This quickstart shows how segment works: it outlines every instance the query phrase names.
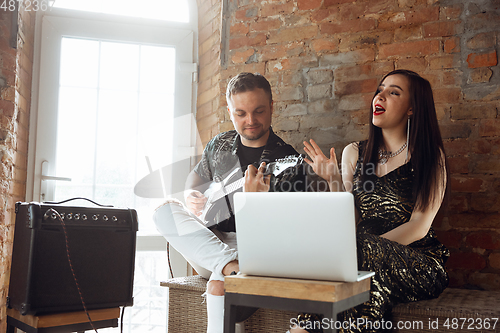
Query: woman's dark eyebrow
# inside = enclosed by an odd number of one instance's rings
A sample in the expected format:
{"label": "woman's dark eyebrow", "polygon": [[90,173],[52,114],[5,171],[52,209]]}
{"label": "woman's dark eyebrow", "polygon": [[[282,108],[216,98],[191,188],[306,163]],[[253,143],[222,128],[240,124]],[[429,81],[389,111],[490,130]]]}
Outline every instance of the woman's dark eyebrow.
{"label": "woman's dark eyebrow", "polygon": [[[400,86],[396,85],[391,85],[388,87],[394,87],[400,89],[402,91],[404,91]],[[385,87],[385,85],[383,84],[379,85],[382,87]]]}

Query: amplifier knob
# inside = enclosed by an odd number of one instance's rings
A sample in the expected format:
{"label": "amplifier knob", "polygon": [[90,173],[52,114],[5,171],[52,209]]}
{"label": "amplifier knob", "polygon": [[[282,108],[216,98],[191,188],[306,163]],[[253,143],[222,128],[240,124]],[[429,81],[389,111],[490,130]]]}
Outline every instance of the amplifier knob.
{"label": "amplifier knob", "polygon": [[52,220],[55,220],[57,217],[56,213],[53,212],[51,215]]}
{"label": "amplifier knob", "polygon": [[72,213],[68,213],[70,214],[66,214],[68,215],[66,216],[68,220],[71,220],[73,217]]}
{"label": "amplifier knob", "polygon": [[117,222],[118,220],[116,216],[112,216],[112,220],[113,222]]}
{"label": "amplifier knob", "polygon": [[93,215],[92,218],[95,222],[98,218],[98,213],[97,215]]}
{"label": "amplifier knob", "polygon": [[86,221],[87,219],[87,215],[85,214],[82,215],[82,220]]}
{"label": "amplifier knob", "polygon": [[62,220],[66,219],[65,218],[65,213],[61,213],[60,215]]}
{"label": "amplifier knob", "polygon": [[104,215],[103,218],[104,221],[108,221],[108,219],[107,215]]}
{"label": "amplifier knob", "polygon": [[74,216],[75,221],[76,220],[79,220],[80,218],[80,214],[76,213]]}

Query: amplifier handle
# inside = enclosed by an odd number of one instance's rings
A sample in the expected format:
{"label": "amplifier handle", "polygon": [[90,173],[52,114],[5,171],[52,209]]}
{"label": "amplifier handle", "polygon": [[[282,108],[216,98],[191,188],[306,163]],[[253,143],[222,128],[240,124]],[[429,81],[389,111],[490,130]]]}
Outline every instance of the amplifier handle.
{"label": "amplifier handle", "polygon": [[97,203],[94,201],[90,199],[82,197],[76,197],[74,198],[73,198],[65,200],[58,202],[44,202],[44,204],[60,204],[65,203],[69,201],[76,200],[85,200],[90,202],[98,206],[103,207],[115,207],[112,205],[104,205]]}

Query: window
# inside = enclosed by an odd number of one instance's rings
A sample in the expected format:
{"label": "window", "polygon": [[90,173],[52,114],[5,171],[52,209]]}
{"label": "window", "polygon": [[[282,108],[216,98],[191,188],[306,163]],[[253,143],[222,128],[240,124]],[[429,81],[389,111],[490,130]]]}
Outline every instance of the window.
{"label": "window", "polygon": [[143,0],[139,1],[133,0],[87,0],[83,1],[67,0],[55,0],[54,7],[94,12],[104,13],[127,16],[162,20],[178,22],[189,22],[189,7],[187,1],[165,0]]}
{"label": "window", "polygon": [[[30,144],[29,169],[33,172],[28,178],[28,201],[58,201],[74,197],[85,197],[100,203],[137,209],[139,217],[134,294],[134,307],[125,311],[125,332],[165,332],[167,295],[159,283],[168,277],[164,239],[157,232],[152,220],[153,210],[165,199],[161,197],[146,198],[134,195],[134,186],[157,170],[174,162],[187,164],[175,177],[185,179],[190,168],[189,162],[196,142],[192,112],[195,90],[193,85],[196,78],[194,23],[161,22],[106,14],[112,4],[118,9],[117,1],[99,1],[101,13],[80,12],[61,8],[55,8],[37,16],[38,45],[35,63],[39,62],[38,71],[34,73],[34,81]],[[163,192],[178,197],[182,194],[167,181],[163,185]],[[58,0],[54,4],[63,6],[66,1]],[[77,1],[86,5],[96,1]],[[122,7],[127,5],[127,1],[119,1]],[[181,270],[186,265],[177,263]],[[188,2],[176,1],[182,5]],[[157,15],[159,11],[149,10]]]}

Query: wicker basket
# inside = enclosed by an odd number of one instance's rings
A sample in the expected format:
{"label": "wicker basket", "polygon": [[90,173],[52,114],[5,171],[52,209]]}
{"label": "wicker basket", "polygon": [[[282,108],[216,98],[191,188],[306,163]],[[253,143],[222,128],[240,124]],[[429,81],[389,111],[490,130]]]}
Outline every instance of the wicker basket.
{"label": "wicker basket", "polygon": [[[483,332],[500,332],[500,292],[496,291],[484,291],[447,288],[439,298],[430,300],[401,304],[397,306],[393,309],[393,326],[402,325],[400,330],[396,329],[396,332],[468,332],[472,333]],[[484,328],[489,324],[489,329]],[[495,329],[492,328],[496,322]]]}
{"label": "wicker basket", "polygon": [[[205,333],[207,328],[207,322],[206,305],[202,296],[206,289],[207,280],[199,276],[192,276],[188,277],[176,278],[161,283],[162,286],[169,287],[168,333]],[[250,318],[245,321],[245,333],[267,333],[286,332],[290,326],[290,319],[297,316],[297,313],[285,311],[264,309],[259,309]]]}

